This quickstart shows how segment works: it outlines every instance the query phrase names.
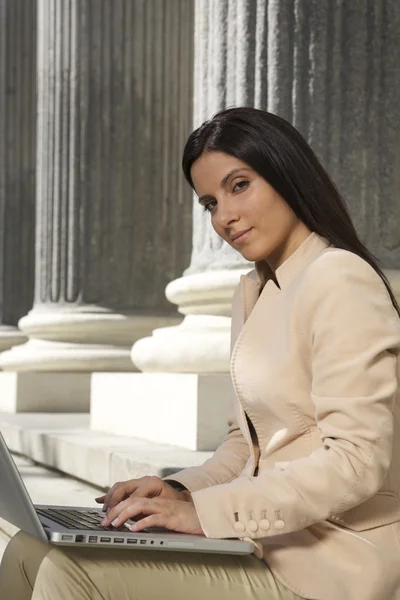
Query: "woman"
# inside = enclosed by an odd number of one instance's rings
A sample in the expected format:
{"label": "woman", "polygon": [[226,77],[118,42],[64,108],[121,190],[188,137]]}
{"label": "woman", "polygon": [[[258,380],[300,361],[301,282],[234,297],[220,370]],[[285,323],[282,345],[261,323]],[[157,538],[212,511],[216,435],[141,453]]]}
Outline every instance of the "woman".
{"label": "woman", "polygon": [[33,600],[184,598],[226,598],[346,600],[400,600],[400,444],[398,369],[400,340],[399,308],[386,279],[357,236],[340,195],[306,142],[290,124],[275,115],[249,108],[224,110],[191,134],[183,154],[184,175],[197,194],[218,235],[257,267],[242,278],[233,299],[231,372],[235,392],[227,437],[210,460],[201,467],[186,469],[164,482],[155,477],[117,484],[101,499],[108,510],[106,523],[117,525],[137,516],[135,531],[154,525],[210,537],[242,537],[254,541],[255,555],[242,557],[122,551],[105,556],[103,550],[52,549],[20,533],[7,549],[0,574],[0,589],[8,592],[7,598],[29,599],[38,568]]}

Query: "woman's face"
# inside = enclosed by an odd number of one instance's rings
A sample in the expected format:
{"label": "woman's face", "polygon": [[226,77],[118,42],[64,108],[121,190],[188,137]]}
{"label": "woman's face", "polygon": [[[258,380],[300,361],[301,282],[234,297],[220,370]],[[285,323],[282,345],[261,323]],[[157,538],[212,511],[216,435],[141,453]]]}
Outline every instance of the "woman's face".
{"label": "woman's face", "polygon": [[218,235],[250,261],[266,260],[274,271],[294,252],[309,235],[310,231],[298,218],[283,198],[259,175],[247,164],[228,154],[210,151],[202,154],[194,163],[191,170],[192,180],[201,205],[210,213],[212,225]]}

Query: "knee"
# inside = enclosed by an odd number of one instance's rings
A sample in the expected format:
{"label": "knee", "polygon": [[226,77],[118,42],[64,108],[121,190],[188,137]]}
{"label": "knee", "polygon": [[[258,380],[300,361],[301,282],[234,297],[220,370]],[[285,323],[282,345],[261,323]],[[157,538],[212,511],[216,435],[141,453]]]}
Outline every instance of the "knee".
{"label": "knee", "polygon": [[6,563],[15,562],[22,563],[31,556],[35,554],[34,546],[38,543],[39,546],[42,542],[38,542],[33,537],[20,530],[10,541],[7,545],[4,553],[2,562]]}
{"label": "knee", "polygon": [[38,575],[38,579],[45,579],[49,581],[53,579],[59,579],[68,575],[73,569],[73,563],[63,548],[53,547],[44,559],[41,564]]}
{"label": "knee", "polygon": [[26,533],[20,532],[7,544],[0,567],[0,583],[1,591],[7,590],[8,596],[13,598],[15,597],[26,598],[30,597],[31,592],[41,560],[45,556],[49,549],[49,545],[41,542]]}
{"label": "knee", "polygon": [[22,531],[20,531],[13,536],[7,545],[5,552],[10,553],[10,552],[15,553],[19,551],[22,551],[31,540],[31,536]]}
{"label": "knee", "polygon": [[67,549],[53,547],[42,562],[37,577],[35,585],[33,599],[37,597],[41,600],[54,600],[54,598],[61,600],[73,598],[91,598],[92,596],[87,595],[85,581],[78,563]]}

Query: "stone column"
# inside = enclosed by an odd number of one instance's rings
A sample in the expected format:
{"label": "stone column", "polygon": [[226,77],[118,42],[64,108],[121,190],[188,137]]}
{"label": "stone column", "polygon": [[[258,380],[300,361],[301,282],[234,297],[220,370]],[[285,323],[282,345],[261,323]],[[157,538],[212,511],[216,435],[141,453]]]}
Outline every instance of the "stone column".
{"label": "stone column", "polygon": [[[195,51],[194,128],[225,106],[246,105],[269,110],[290,120],[305,135],[347,198],[356,225],[362,237],[389,269],[400,267],[400,211],[398,182],[400,123],[398,108],[400,101],[400,45],[397,40],[400,27],[400,8],[395,0],[341,2],[331,0],[197,0],[195,16]],[[231,297],[240,273],[252,267],[229,247],[218,240],[211,228],[208,215],[203,214],[195,201],[193,211],[193,247],[191,263],[184,276],[167,285],[166,295],[186,317],[179,326],[154,330],[153,336],[137,341],[132,350],[132,360],[145,373],[132,387],[131,392],[156,397],[157,410],[162,411],[162,398],[168,399],[168,407],[162,414],[164,426],[147,431],[145,423],[138,422],[138,432],[153,440],[180,444],[193,449],[213,450],[223,435],[226,403],[230,390],[229,371],[229,318]],[[120,412],[125,417],[106,425],[114,432],[127,434],[127,402]]]}
{"label": "stone column", "polygon": [[[185,317],[179,326],[155,329],[152,336],[139,340],[132,348],[132,360],[143,373],[126,376],[111,416],[108,408],[107,397],[116,384],[116,377],[101,374],[94,376],[91,408],[91,422],[94,429],[144,438],[155,442],[175,444],[193,450],[214,450],[226,431],[227,404],[231,393],[229,369],[230,321],[232,296],[240,275],[250,270],[251,265],[218,238],[210,226],[210,219],[194,201],[193,216],[193,242],[191,264],[182,277],[171,282],[166,289],[166,296]],[[217,111],[227,105],[253,103],[253,93],[245,84],[248,65],[254,69],[254,57],[247,48],[243,32],[251,25],[253,14],[246,12],[243,2],[199,0],[195,4],[194,61],[194,100],[192,128],[199,125]]]}
{"label": "stone column", "polygon": [[31,308],[33,301],[34,244],[35,200],[36,65],[36,0],[0,0],[0,241],[0,352],[25,342],[27,338],[17,327],[18,320]]}
{"label": "stone column", "polygon": [[305,136],[325,166],[347,201],[355,226],[363,241],[379,260],[384,268],[400,300],[400,182],[399,178],[400,152],[400,116],[398,108],[400,101],[400,47],[398,33],[400,29],[400,4],[394,0],[339,2],[335,0],[288,1],[268,0],[268,86],[255,104],[279,114],[293,123]]}
{"label": "stone column", "polygon": [[[178,306],[185,319],[178,327],[156,330],[151,338],[139,340],[132,349],[132,361],[144,372],[228,373],[229,369],[229,341],[231,302],[240,274],[248,271],[253,267],[216,235],[211,226],[209,215],[204,213],[195,199],[193,207],[193,241],[191,263],[181,278],[171,282],[166,289],[167,298]],[[255,67],[256,19],[257,15],[255,2],[200,0],[196,2],[194,45],[195,51],[194,110],[193,129],[225,106],[254,104],[254,85],[250,84]],[[260,11],[265,3],[260,3]]]}
{"label": "stone column", "polygon": [[[157,327],[177,322],[179,318],[163,294],[166,283],[186,266],[191,234],[191,214],[190,193],[184,189],[179,169],[179,153],[190,128],[191,86],[187,68],[180,68],[181,56],[176,34],[180,26],[178,14],[188,12],[184,0],[81,0],[39,0],[38,21],[38,112],[37,209],[35,300],[32,311],[20,321],[21,330],[30,338],[27,343],[2,355],[1,366],[8,371],[47,372],[40,381],[53,382],[53,403],[47,410],[75,410],[88,408],[90,373],[96,371],[130,371],[135,369],[129,357],[132,343]],[[189,36],[191,30],[186,27],[180,36]]]}

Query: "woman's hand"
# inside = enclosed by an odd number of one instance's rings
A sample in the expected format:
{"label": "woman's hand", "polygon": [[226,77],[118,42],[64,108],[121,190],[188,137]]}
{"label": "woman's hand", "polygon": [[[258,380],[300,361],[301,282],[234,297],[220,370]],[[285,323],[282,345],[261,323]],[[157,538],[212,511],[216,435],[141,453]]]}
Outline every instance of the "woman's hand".
{"label": "woman's hand", "polygon": [[106,511],[113,508],[121,502],[129,498],[152,498],[156,497],[174,500],[181,500],[190,501],[191,497],[189,491],[178,491],[173,488],[166,482],[155,476],[148,477],[115,483],[108,492],[104,495],[95,499],[96,502],[103,503],[103,510]]}
{"label": "woman's hand", "polygon": [[104,526],[112,525],[115,527],[121,527],[127,520],[132,519],[140,515],[140,519],[134,524],[125,524],[130,530],[136,532],[148,527],[164,527],[173,531],[190,534],[204,535],[194,504],[190,502],[160,497],[152,498],[142,498],[132,496],[120,503],[109,511],[103,523]]}

